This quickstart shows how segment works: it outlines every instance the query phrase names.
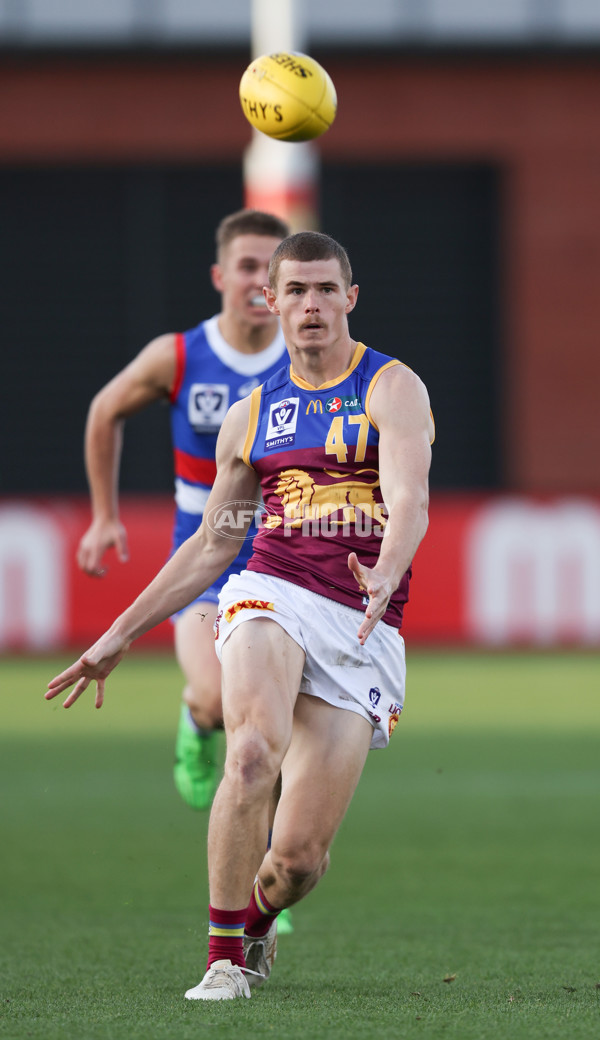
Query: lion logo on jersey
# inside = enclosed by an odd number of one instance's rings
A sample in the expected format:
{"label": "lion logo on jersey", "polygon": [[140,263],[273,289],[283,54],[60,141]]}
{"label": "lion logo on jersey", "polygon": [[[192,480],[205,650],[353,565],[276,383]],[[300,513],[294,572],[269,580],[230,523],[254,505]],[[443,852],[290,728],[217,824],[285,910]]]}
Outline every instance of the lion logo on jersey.
{"label": "lion logo on jersey", "polygon": [[355,478],[368,473],[374,476],[373,481],[354,479],[349,481],[347,473],[324,470],[326,474],[333,479],[333,483],[319,484],[306,471],[293,468],[280,471],[275,493],[281,500],[284,511],[284,518],[271,514],[263,525],[268,529],[273,529],[284,523],[285,527],[300,528],[304,521],[317,521],[323,518],[331,518],[341,512],[341,516],[331,520],[332,524],[357,524],[357,510],[371,519],[378,527],[385,527],[386,516],[374,495],[375,489],[379,487],[379,478],[376,470],[369,468],[356,471]]}

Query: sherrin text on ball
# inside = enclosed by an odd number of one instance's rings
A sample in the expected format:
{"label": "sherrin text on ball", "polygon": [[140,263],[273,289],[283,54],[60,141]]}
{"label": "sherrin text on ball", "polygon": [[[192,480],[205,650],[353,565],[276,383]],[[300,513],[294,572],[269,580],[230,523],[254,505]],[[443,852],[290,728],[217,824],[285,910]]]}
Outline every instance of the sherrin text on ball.
{"label": "sherrin text on ball", "polygon": [[318,137],[330,127],[336,115],[337,101],[335,88],[329,75],[321,65],[309,56],[298,52],[279,52],[259,57],[252,61],[242,76],[239,89],[242,111],[253,127],[270,137],[283,141],[294,142],[306,141]]}

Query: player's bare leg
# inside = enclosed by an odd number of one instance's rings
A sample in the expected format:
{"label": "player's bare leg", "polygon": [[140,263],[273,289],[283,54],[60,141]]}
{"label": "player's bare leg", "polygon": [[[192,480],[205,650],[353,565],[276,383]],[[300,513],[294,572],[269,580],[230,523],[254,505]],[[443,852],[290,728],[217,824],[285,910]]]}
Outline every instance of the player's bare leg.
{"label": "player's bare leg", "polygon": [[248,977],[249,986],[258,985],[269,976],[276,955],[278,922],[282,907],[288,907],[310,893],[329,865],[329,848],[348,807],[361,774],[372,737],[372,727],[361,715],[333,707],[315,697],[299,694],[295,708],[292,740],[282,765],[282,792],[274,824],[272,845],[259,870],[246,918],[244,951],[247,967],[260,974]]}
{"label": "player's bare leg", "polygon": [[186,679],[184,698],[197,725],[201,728],[209,730],[222,727],[221,688],[221,667],[215,649],[214,624],[218,610],[217,605],[211,602],[201,602],[195,604],[178,617],[175,626],[175,647],[177,659]]}
{"label": "player's bare leg", "polygon": [[184,801],[193,808],[201,810],[210,808],[218,782],[219,758],[219,731],[222,727],[221,686],[221,668],[215,651],[213,627],[218,607],[210,601],[192,605],[177,620],[175,626],[175,644],[177,658],[186,680],[177,737],[174,773],[176,787]]}
{"label": "player's bare leg", "polygon": [[327,868],[329,861],[329,849],[348,808],[361,775],[370,745],[373,731],[369,722],[362,716],[352,711],[340,710],[315,697],[299,694],[295,709],[292,740],[282,768],[282,792],[273,828],[272,845],[259,870],[259,882],[266,898],[275,908],[292,905],[311,891]]}
{"label": "player's bare leg", "polygon": [[223,648],[223,706],[227,737],[227,753],[224,776],[214,801],[208,836],[209,876],[211,905],[233,910],[247,905],[255,875],[264,857],[268,833],[269,804],[292,733],[293,711],[304,663],[304,652],[278,624],[266,619],[254,619],[241,624],[229,637]]}
{"label": "player's bare leg", "polygon": [[227,739],[227,752],[224,776],[214,801],[209,825],[208,850],[210,898],[209,953],[206,974],[199,985],[186,992],[186,999],[223,999],[250,995],[248,984],[252,971],[246,972],[243,949],[243,939],[247,908],[256,871],[263,858],[267,837],[270,804],[281,769],[281,762],[291,739],[294,707],[304,662],[304,652],[274,621],[259,619],[246,621],[232,633],[223,648],[223,705]]}

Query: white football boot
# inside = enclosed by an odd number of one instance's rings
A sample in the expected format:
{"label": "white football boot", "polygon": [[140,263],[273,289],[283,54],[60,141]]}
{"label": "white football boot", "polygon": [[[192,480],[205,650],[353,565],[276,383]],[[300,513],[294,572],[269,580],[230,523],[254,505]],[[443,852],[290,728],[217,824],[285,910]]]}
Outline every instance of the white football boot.
{"label": "white football boot", "polygon": [[251,998],[248,980],[244,977],[246,969],[242,969],[237,965],[233,965],[231,960],[216,960],[207,971],[201,983],[185,993],[185,998],[191,1000],[228,1000],[240,997]]}
{"label": "white football boot", "polygon": [[266,934],[261,937],[243,936],[243,950],[247,968],[250,974],[247,981],[249,986],[260,986],[270,975],[277,953],[277,918],[275,918]]}

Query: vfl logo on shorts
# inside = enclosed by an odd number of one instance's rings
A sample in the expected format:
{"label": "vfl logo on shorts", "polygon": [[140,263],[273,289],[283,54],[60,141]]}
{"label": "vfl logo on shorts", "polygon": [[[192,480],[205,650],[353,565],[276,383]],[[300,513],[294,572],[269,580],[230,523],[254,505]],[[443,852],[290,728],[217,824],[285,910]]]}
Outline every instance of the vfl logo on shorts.
{"label": "vfl logo on shorts", "polygon": [[225,620],[230,623],[234,616],[240,611],[245,609],[264,610],[269,610],[274,611],[274,604],[270,602],[254,599],[246,599],[235,603],[225,611]]}
{"label": "vfl logo on shorts", "polygon": [[291,445],[295,442],[295,438],[298,415],[299,397],[285,399],[270,406],[269,411],[268,422],[264,450],[274,450]]}

